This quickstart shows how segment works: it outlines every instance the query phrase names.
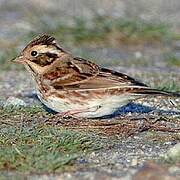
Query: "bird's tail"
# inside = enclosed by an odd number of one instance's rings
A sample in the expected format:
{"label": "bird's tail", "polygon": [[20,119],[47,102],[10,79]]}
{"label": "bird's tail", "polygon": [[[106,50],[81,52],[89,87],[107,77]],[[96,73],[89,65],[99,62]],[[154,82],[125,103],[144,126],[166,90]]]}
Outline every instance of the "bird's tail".
{"label": "bird's tail", "polygon": [[166,96],[171,97],[180,98],[180,93],[178,92],[170,92],[161,90],[153,89],[146,87],[140,87],[138,88],[133,88],[133,93],[138,94],[150,95],[155,96],[155,95],[160,96]]}
{"label": "bird's tail", "polygon": [[[136,95],[140,95],[140,99],[136,99],[138,100],[135,102],[143,104],[150,106],[154,106],[158,108],[158,109],[171,111],[178,112],[179,114],[180,100],[179,102],[180,94],[179,92],[170,92],[154,89],[153,89],[146,87],[143,87],[139,88],[135,88],[133,89],[133,93]],[[141,96],[143,98],[142,94],[143,95],[146,97],[148,97],[148,99],[146,98],[143,100],[141,100]]]}

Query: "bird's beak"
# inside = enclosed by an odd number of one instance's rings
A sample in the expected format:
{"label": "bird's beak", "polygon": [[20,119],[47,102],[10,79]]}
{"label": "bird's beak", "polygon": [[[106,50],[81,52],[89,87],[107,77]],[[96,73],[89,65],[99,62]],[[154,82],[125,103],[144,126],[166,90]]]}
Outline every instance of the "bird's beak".
{"label": "bird's beak", "polygon": [[18,56],[14,58],[10,61],[13,62],[22,63],[20,64],[24,63],[24,61],[23,56]]}

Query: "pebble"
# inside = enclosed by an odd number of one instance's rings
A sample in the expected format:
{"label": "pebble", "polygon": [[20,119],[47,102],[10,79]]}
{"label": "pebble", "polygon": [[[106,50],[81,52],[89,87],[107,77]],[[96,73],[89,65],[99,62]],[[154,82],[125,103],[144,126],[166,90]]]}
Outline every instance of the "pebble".
{"label": "pebble", "polygon": [[135,58],[138,59],[142,58],[142,53],[140,51],[136,51],[134,54]]}
{"label": "pebble", "polygon": [[138,164],[138,158],[136,157],[134,158],[133,158],[131,162],[131,166],[137,166]]}
{"label": "pebble", "polygon": [[23,106],[27,106],[27,104],[21,99],[20,99],[12,96],[8,98],[5,102],[3,106],[3,107],[16,106],[16,107]]}

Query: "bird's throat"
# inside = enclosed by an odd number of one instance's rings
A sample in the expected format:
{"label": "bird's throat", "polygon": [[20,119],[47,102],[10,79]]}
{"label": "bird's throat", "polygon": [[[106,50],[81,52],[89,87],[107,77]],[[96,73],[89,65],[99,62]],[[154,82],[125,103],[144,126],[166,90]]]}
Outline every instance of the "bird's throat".
{"label": "bird's throat", "polygon": [[28,67],[28,71],[32,71],[33,73],[41,75],[44,74],[47,68],[46,67],[42,67],[33,62],[29,61],[26,62],[27,66],[25,67]]}

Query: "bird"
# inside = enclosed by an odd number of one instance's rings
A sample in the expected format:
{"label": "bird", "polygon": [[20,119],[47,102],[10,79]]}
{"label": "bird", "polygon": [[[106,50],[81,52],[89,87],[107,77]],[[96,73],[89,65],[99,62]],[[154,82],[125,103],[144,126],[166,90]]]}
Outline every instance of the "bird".
{"label": "bird", "polygon": [[27,46],[12,61],[23,64],[32,77],[37,93],[37,95],[41,102],[50,109],[62,115],[73,116],[85,118],[97,118],[113,114],[116,111],[121,107],[139,98],[150,96],[162,96],[164,97],[179,96],[179,94],[154,89],[139,81],[125,74],[106,68],[102,67],[91,61],[83,58],[73,56],[72,54],[64,50],[57,42],[53,36],[46,34],[40,34],[27,44]]}

